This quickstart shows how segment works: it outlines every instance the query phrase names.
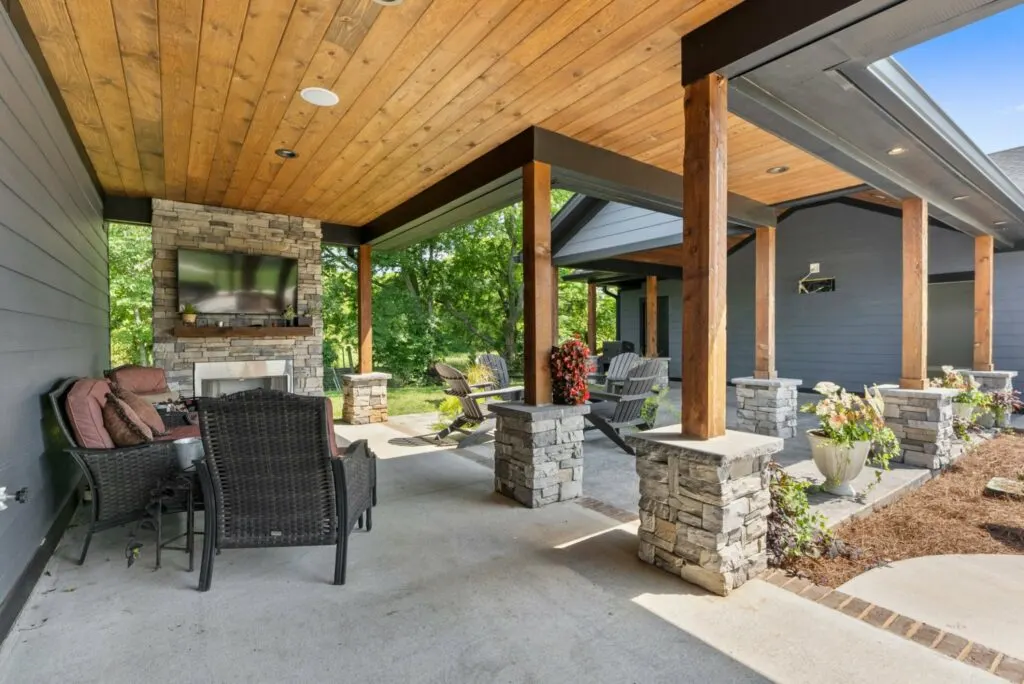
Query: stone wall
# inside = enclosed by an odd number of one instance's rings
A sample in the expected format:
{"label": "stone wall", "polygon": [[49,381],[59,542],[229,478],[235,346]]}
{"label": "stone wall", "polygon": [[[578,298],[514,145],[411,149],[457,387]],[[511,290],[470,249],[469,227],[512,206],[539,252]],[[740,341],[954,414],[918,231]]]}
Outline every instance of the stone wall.
{"label": "stone wall", "polygon": [[393,376],[385,373],[370,373],[368,374],[346,374],[342,376],[343,398],[343,410],[342,419],[344,423],[357,425],[362,424],[388,422],[387,383]]}
{"label": "stone wall", "polygon": [[[154,293],[153,302],[154,364],[167,370],[170,387],[190,397],[193,393],[193,363],[208,361],[249,361],[287,359],[293,360],[293,391],[300,394],[323,394],[323,322],[319,312],[313,316],[314,336],[292,338],[175,338],[171,332],[179,322],[177,287],[177,248],[182,248],[280,256],[298,259],[298,312],[320,309],[322,293],[321,266],[321,225],[317,220],[265,213],[236,210],[165,200],[153,200],[152,232]],[[234,326],[267,325],[279,316],[255,315],[201,315],[197,324]]]}
{"label": "stone wall", "polygon": [[938,469],[948,465],[963,452],[963,443],[955,439],[953,424],[953,414],[952,399],[959,391],[943,389],[910,390],[888,385],[878,387],[885,403],[884,411],[885,421],[901,443],[901,456],[894,460],[913,466]]}
{"label": "stone wall", "polygon": [[763,379],[748,377],[731,380],[736,387],[737,407],[737,419],[739,430],[788,439],[796,435],[798,403],[798,389],[801,379]]}

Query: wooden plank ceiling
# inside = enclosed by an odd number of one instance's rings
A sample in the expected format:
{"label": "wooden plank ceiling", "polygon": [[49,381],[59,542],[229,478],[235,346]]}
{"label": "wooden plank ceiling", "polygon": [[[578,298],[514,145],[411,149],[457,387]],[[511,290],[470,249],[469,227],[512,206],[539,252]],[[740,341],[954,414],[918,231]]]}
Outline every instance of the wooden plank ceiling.
{"label": "wooden plank ceiling", "polygon": [[[24,10],[104,188],[109,194],[157,197],[314,217],[361,226],[529,126],[534,124],[675,172],[681,172],[683,125],[679,38],[741,0],[409,0],[390,8],[365,0],[24,0]],[[732,115],[729,127],[729,189],[768,204],[857,185],[861,182]],[[318,109],[297,96],[301,87],[326,86],[341,96],[338,106]],[[274,155],[277,148],[295,149],[299,157],[287,160]],[[765,171],[774,166],[789,166],[787,173],[772,176]]]}

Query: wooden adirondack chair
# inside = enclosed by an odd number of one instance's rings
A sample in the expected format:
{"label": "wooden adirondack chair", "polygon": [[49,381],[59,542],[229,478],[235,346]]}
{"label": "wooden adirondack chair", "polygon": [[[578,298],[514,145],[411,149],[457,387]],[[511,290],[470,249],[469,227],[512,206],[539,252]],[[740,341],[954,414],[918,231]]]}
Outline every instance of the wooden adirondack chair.
{"label": "wooden adirondack chair", "polygon": [[[439,376],[447,382],[449,386],[447,393],[458,398],[461,406],[461,413],[446,427],[437,433],[437,439],[442,439],[456,430],[468,435],[459,443],[457,449],[483,442],[495,421],[495,415],[488,410],[486,404],[482,405],[477,400],[495,397],[510,397],[522,394],[524,387],[509,387],[480,391],[472,386],[462,372],[445,364],[437,363],[435,368]],[[477,424],[477,429],[471,431],[464,428],[466,425]]]}
{"label": "wooden adirondack chair", "polygon": [[612,358],[607,372],[604,379],[605,388],[607,392],[612,392],[627,379],[631,370],[641,362],[641,357],[635,353],[629,352],[624,352]]}
{"label": "wooden adirondack chair", "polygon": [[[479,355],[476,360],[478,364],[488,369],[494,382],[494,389],[505,389],[510,388],[511,384],[508,366],[504,358],[500,355],[487,353]],[[522,390],[521,388],[517,395],[510,395],[510,400],[521,399]]]}
{"label": "wooden adirondack chair", "polygon": [[585,429],[598,429],[628,454],[635,455],[634,449],[625,443],[621,435],[621,430],[626,427],[641,426],[647,428],[646,422],[642,416],[642,407],[647,398],[654,396],[652,389],[657,379],[656,375],[640,377],[630,377],[623,382],[623,390],[621,394],[591,392],[591,397],[602,401],[591,405],[591,411],[585,417],[589,425]]}
{"label": "wooden adirondack chair", "polygon": [[624,382],[630,378],[654,376],[658,377],[660,369],[660,361],[656,359],[643,359],[627,371],[625,379],[617,380],[608,379],[606,386],[606,391],[617,393],[622,393],[622,387]]}

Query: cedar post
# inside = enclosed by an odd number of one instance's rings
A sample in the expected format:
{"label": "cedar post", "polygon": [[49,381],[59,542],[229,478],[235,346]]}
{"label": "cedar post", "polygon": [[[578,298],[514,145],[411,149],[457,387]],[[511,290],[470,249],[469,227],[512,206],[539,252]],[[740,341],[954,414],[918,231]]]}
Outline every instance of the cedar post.
{"label": "cedar post", "polygon": [[359,354],[358,374],[373,373],[372,330],[372,247],[369,243],[358,246],[358,266],[357,275]]}
{"label": "cedar post", "polygon": [[552,267],[551,256],[550,165],[532,160],[523,167],[523,219],[524,305],[524,367],[525,403],[529,405],[550,404],[552,399],[549,359],[553,344],[552,315]]}
{"label": "cedar post", "polygon": [[757,227],[755,240],[756,254],[755,276],[756,288],[755,324],[756,328],[754,377],[760,379],[777,379],[777,372],[775,354],[775,290],[776,230],[773,226]]}
{"label": "cedar post", "polygon": [[902,367],[900,387],[904,389],[924,389],[927,384],[928,271],[928,216],[927,203],[919,198],[908,198],[902,202],[902,240],[903,262],[902,309]]}
{"label": "cedar post", "polygon": [[590,282],[588,286],[587,311],[587,340],[588,346],[592,354],[597,354],[597,287],[596,283]]}
{"label": "cedar post", "polygon": [[682,426],[684,434],[700,440],[724,435],[726,427],[726,272],[727,246],[727,79],[712,73],[685,87],[684,104],[685,132],[683,195],[683,315]]}
{"label": "cedar post", "polygon": [[646,344],[645,355],[649,358],[657,358],[658,354],[657,343],[658,338],[657,321],[657,303],[658,289],[656,276],[646,276]]}
{"label": "cedar post", "polygon": [[982,235],[975,238],[974,325],[973,371],[993,371],[993,295],[994,273],[994,237]]}
{"label": "cedar post", "polygon": [[556,346],[559,342],[559,285],[559,270],[557,266],[552,266],[551,284],[552,288],[551,326],[552,332],[552,344]]}

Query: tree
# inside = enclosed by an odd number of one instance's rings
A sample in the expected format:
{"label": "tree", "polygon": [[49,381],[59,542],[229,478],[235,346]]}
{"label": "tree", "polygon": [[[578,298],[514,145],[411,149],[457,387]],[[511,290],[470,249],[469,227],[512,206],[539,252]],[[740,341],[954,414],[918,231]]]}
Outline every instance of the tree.
{"label": "tree", "polygon": [[108,225],[108,265],[110,281],[110,293],[111,365],[116,366],[128,363],[148,365],[151,361],[153,339],[152,326],[152,300],[153,296],[152,247],[151,229],[147,226],[112,223]]}

